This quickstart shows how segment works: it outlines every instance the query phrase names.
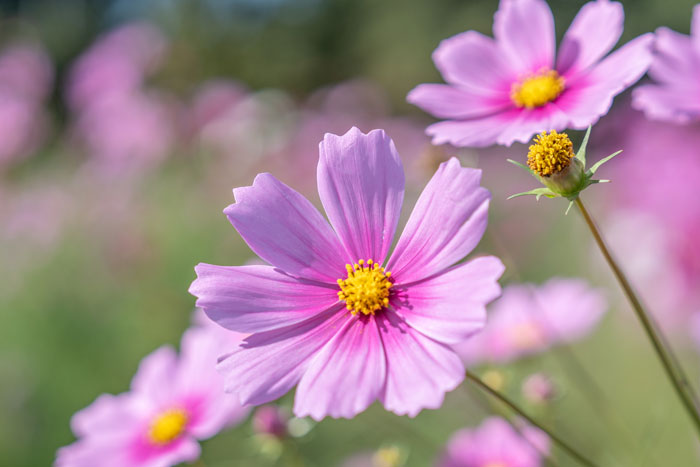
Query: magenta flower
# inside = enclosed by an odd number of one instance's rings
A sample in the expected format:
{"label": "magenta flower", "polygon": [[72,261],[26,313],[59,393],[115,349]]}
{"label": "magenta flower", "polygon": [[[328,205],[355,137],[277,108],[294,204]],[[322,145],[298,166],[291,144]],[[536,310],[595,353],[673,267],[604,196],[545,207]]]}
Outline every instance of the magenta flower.
{"label": "magenta flower", "polygon": [[574,341],[587,335],[598,322],[606,310],[606,301],[598,290],[590,288],[584,281],[576,279],[553,279],[538,287],[528,284],[511,285],[505,288],[503,295],[493,306],[489,313],[488,324],[483,331],[469,340],[457,346],[457,350],[467,365],[473,365],[486,361],[500,363],[509,362],[518,358],[539,353],[558,343]]}
{"label": "magenta flower", "polygon": [[377,400],[394,413],[414,416],[423,408],[439,408],[445,392],[453,389],[465,378],[462,363],[449,345],[461,342],[483,327],[486,304],[501,293],[496,281],[504,269],[498,258],[484,257],[455,265],[476,246],[486,227],[490,194],[480,186],[480,170],[462,168],[456,158],[442,164],[421,195],[391,256],[386,260],[396,230],[404,193],[404,172],[393,142],[381,129],[364,134],[355,127],[341,137],[327,133],[321,143],[317,177],[320,198],[331,224],[305,198],[269,174],[258,174],[252,186],[233,190],[236,202],[223,211],[251,249],[272,266],[227,267],[201,264],[196,267],[197,277],[190,290],[210,318],[228,329],[252,333],[240,347],[222,358],[219,368],[225,374],[227,391],[238,393],[243,404],[261,404],[278,398],[297,385],[294,413],[300,417],[352,417]]}
{"label": "magenta flower", "polygon": [[542,432],[532,427],[526,427],[521,435],[503,419],[496,417],[487,418],[477,429],[463,429],[455,433],[448,442],[445,453],[437,464],[438,467],[536,467],[543,465],[543,454],[549,454],[549,440]]}
{"label": "magenta flower", "polygon": [[72,416],[71,426],[79,441],[58,450],[56,465],[60,467],[125,466],[165,467],[197,459],[201,453],[197,440],[210,438],[226,427],[241,421],[249,411],[239,404],[236,398],[223,391],[223,378],[215,370],[217,355],[221,353],[223,347],[234,345],[239,340],[234,334],[225,338],[221,332],[208,326],[196,326],[185,332],[182,339],[180,356],[169,346],[163,346],[143,359],[127,393],[116,395],[102,394],[91,405]]}
{"label": "magenta flower", "polygon": [[640,36],[604,59],[622,34],[624,13],[621,3],[599,0],[584,5],[565,34],[556,58],[553,15],[544,0],[502,0],[493,21],[494,40],[473,30],[443,40],[433,54],[433,61],[448,84],[421,84],[408,94],[407,100],[435,116],[448,120],[428,126],[427,131],[435,144],[450,143],[457,146],[487,146],[495,143],[510,146],[515,140],[526,144],[535,133],[551,130],[583,129],[594,123],[609,110],[614,97],[636,81],[645,73],[652,59],[651,49],[653,37],[650,33]]}
{"label": "magenta flower", "polygon": [[647,84],[634,89],[632,107],[644,111],[645,115],[650,119],[683,123],[700,119],[700,84],[697,79],[700,69],[700,5],[696,5],[693,11],[690,36],[678,33],[663,26],[656,30],[655,49],[654,58],[648,73],[657,84]]}

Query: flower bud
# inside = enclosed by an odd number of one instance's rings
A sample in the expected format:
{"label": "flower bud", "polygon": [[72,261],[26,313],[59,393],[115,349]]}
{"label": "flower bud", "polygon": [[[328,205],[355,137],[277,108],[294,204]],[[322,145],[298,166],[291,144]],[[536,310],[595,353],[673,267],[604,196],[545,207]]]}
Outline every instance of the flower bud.
{"label": "flower bud", "polygon": [[528,152],[527,164],[531,171],[553,192],[562,196],[567,197],[580,191],[586,182],[584,166],[581,161],[574,156],[573,145],[567,134],[553,131],[548,134],[544,131],[536,137]]}
{"label": "flower bud", "polygon": [[551,379],[544,373],[539,372],[531,375],[523,382],[522,391],[525,399],[534,404],[544,404],[552,400],[556,395],[556,389]]}

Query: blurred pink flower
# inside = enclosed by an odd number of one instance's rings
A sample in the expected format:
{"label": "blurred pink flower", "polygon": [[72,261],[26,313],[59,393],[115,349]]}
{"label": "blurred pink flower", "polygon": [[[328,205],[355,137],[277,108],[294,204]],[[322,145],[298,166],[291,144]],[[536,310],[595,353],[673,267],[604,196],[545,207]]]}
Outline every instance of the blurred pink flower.
{"label": "blurred pink flower", "polygon": [[510,146],[515,140],[526,144],[535,133],[547,130],[583,129],[594,123],[610,109],[614,97],[639,79],[645,72],[651,61],[652,34],[641,35],[605,58],[622,34],[624,15],[621,3],[602,0],[587,3],[581,9],[566,33],[556,58],[554,22],[551,10],[544,0],[501,0],[493,25],[495,40],[474,31],[464,32],[443,41],[433,54],[433,61],[448,84],[421,84],[408,94],[407,100],[444,121],[429,126],[426,131],[432,136],[434,144],[450,143],[456,146],[487,146],[495,143]]}
{"label": "blurred pink flower", "polygon": [[585,281],[578,279],[565,279],[555,278],[540,286],[525,284],[510,285],[505,288],[501,297],[490,308],[486,325],[483,331],[455,348],[468,366],[485,362],[506,363],[522,357],[540,353],[559,343],[577,340],[590,333],[607,309],[606,301],[600,291],[591,288]]}
{"label": "blurred pink flower", "polygon": [[608,210],[604,227],[604,232],[623,267],[660,324],[670,329],[684,326],[690,313],[700,313],[700,222],[700,203],[695,202],[700,181],[700,158],[696,149],[700,146],[700,122],[681,126],[668,123],[647,120],[640,112],[626,110],[613,113],[601,123],[599,135],[593,146],[594,151],[602,153],[611,148],[625,152],[610,164],[609,177],[614,181],[610,185],[613,195],[607,197],[604,205]]}
{"label": "blurred pink flower", "polygon": [[265,405],[256,409],[252,417],[252,422],[253,428],[257,434],[269,435],[279,438],[284,438],[287,434],[287,424],[289,417],[280,407],[272,405]]}
{"label": "blurred pink flower", "polygon": [[556,395],[556,388],[551,378],[543,372],[539,372],[528,376],[522,385],[522,392],[525,399],[532,403],[539,404],[545,403],[552,400]]}
{"label": "blurred pink flower", "polygon": [[35,44],[13,44],[0,54],[0,168],[18,159],[25,157],[38,149],[48,133],[49,121],[44,108],[45,101],[51,89],[53,77],[53,71],[51,62],[45,51]]}
{"label": "blurred pink flower", "polygon": [[439,467],[538,467],[544,465],[543,458],[549,451],[549,442],[546,436],[535,428],[527,427],[521,435],[506,421],[497,417],[492,417],[483,421],[477,429],[463,429],[457,432],[451,437],[441,458],[436,464]]}
{"label": "blurred pink flower", "polygon": [[654,59],[648,73],[654,79],[655,83],[640,86],[633,91],[633,107],[643,111],[648,118],[656,120],[669,121],[677,123],[685,123],[700,119],[700,83],[697,78],[700,74],[700,5],[696,5],[693,10],[690,36],[678,33],[664,26],[656,30],[655,49]]}
{"label": "blurred pink flower", "polygon": [[103,100],[117,98],[140,90],[146,77],[156,70],[165,53],[167,44],[165,38],[159,30],[147,23],[132,23],[120,27],[101,36],[76,62],[70,71],[67,95],[69,104],[75,112]]}
{"label": "blurred pink flower", "polygon": [[132,381],[130,391],[116,396],[107,394],[100,395],[93,404],[75,414],[71,421],[73,431],[79,439],[75,443],[59,449],[55,466],[67,467],[110,466],[116,467],[131,466],[163,467],[198,459],[200,452],[198,440],[210,438],[226,427],[239,422],[246,416],[248,410],[240,406],[236,397],[223,392],[223,379],[215,370],[216,360],[223,347],[229,347],[239,341],[233,336],[229,336],[228,342],[223,341],[220,334],[212,333],[212,328],[196,326],[186,331],[182,338],[180,356],[170,347],[164,346],[144,358]]}
{"label": "blurred pink flower", "polygon": [[468,338],[483,326],[486,304],[501,293],[497,281],[504,268],[496,257],[482,257],[454,266],[477,245],[486,227],[490,193],[480,186],[480,170],[462,168],[455,158],[442,164],[422,193],[390,258],[386,261],[403,203],[404,177],[402,164],[392,140],[380,129],[364,134],[354,127],[342,137],[327,133],[320,145],[318,191],[331,225],[307,199],[269,174],[258,174],[252,186],[234,189],[236,203],[225,209],[226,216],[255,253],[273,266],[226,267],[200,263],[190,291],[210,318],[226,328],[252,333],[241,346],[221,360],[219,367],[226,376],[227,390],[239,394],[242,403],[258,405],[278,398],[297,385],[294,414],[319,420],[326,416],[351,418],[379,399],[388,410],[414,417],[421,409],[441,406],[445,392],[454,389],[464,378],[464,368],[450,346]]}

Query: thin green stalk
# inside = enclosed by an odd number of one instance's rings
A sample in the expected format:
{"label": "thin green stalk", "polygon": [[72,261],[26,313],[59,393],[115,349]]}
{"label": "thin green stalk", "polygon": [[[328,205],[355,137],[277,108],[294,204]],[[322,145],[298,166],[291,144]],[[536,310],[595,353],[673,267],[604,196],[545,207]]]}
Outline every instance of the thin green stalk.
{"label": "thin green stalk", "polygon": [[554,433],[535,420],[504,395],[490,387],[477,376],[466,369],[466,377],[480,388],[491,396],[497,399],[530,423],[548,435],[551,440],[581,464],[590,467],[596,467],[596,465]]}
{"label": "thin green stalk", "polygon": [[694,395],[690,389],[683,371],[681,365],[674,365],[674,360],[667,351],[663,343],[663,339],[650,318],[627,279],[608,249],[596,225],[578,196],[575,202],[592,234],[598,246],[621,286],[647,335],[674,389],[692,420],[700,438],[700,417],[694,399]]}

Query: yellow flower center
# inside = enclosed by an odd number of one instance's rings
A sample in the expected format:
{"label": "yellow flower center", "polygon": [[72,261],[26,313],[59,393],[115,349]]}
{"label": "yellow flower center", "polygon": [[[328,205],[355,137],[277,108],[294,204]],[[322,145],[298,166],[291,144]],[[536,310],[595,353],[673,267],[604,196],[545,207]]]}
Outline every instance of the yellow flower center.
{"label": "yellow flower center", "polygon": [[536,136],[533,144],[529,147],[527,163],[530,169],[541,176],[549,176],[560,172],[566,168],[574,157],[572,142],[565,133],[559,133],[552,131],[548,135],[545,131]]}
{"label": "yellow flower center", "polygon": [[524,107],[530,109],[542,106],[556,99],[563,91],[565,87],[565,80],[554,70],[545,70],[526,76],[512,85],[510,97],[516,106],[520,108]]}
{"label": "yellow flower center", "polygon": [[187,423],[188,419],[186,412],[180,409],[170,409],[160,414],[153,420],[148,433],[148,438],[153,444],[160,445],[167,444],[175,439],[183,433]]}
{"label": "yellow flower center", "polygon": [[529,350],[534,349],[543,343],[544,337],[541,329],[533,323],[529,322],[521,323],[510,328],[507,332],[508,337],[513,346],[520,350]]}
{"label": "yellow flower center", "polygon": [[373,314],[388,305],[389,301],[390,289],[393,285],[390,279],[391,273],[368,258],[367,262],[360,260],[358,264],[346,265],[347,279],[337,279],[341,290],[338,293],[339,299],[346,302],[346,308],[354,315],[361,313],[365,315]]}
{"label": "yellow flower center", "polygon": [[399,467],[402,463],[402,454],[399,448],[395,446],[380,448],[372,457],[372,467]]}

